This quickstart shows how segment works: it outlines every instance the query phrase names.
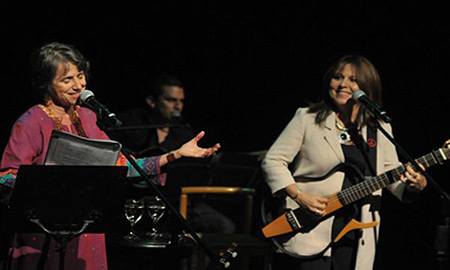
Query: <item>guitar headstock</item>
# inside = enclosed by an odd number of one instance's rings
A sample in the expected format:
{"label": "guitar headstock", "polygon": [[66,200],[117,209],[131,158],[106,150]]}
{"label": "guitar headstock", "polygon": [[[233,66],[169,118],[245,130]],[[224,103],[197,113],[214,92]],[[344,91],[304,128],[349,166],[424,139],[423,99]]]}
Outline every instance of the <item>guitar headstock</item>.
{"label": "guitar headstock", "polygon": [[444,160],[450,160],[450,140],[448,140],[442,145],[444,146],[440,149],[443,156],[444,156]]}
{"label": "guitar headstock", "polygon": [[450,148],[450,140],[448,140],[443,144],[443,148]]}
{"label": "guitar headstock", "polygon": [[207,269],[210,270],[228,269],[229,268],[231,264],[231,260],[237,257],[238,253],[236,252],[238,245],[234,242],[230,244],[230,246],[225,250],[220,252],[219,255],[219,259],[217,263],[211,262]]}

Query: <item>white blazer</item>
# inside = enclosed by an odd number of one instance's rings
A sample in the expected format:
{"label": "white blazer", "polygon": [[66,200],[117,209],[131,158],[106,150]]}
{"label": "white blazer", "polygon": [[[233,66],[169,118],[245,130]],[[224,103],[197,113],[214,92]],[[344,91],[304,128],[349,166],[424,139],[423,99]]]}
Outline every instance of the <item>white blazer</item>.
{"label": "white blazer", "polygon": [[[268,151],[263,161],[262,166],[266,180],[273,194],[280,191],[289,185],[296,183],[299,188],[309,193],[325,197],[340,191],[344,178],[344,173],[337,173],[327,180],[326,185],[322,182],[302,182],[300,177],[322,177],[338,164],[345,162],[343,150],[338,140],[335,126],[336,116],[334,112],[329,115],[322,125],[315,124],[315,114],[307,113],[308,108],[299,108],[294,116]],[[320,252],[331,240],[331,229],[334,218],[329,218],[321,223],[308,234],[298,233],[283,244],[284,248],[293,253],[301,255],[311,255]],[[394,145],[378,130],[377,135],[377,154],[376,167],[377,175],[400,165]],[[364,229],[359,244],[355,269],[372,269],[374,260],[377,234],[371,229]],[[405,186],[401,180],[387,187],[396,196],[401,200]],[[372,222],[372,215],[369,211],[370,205],[366,204],[361,208],[361,222]],[[296,209],[299,205],[287,196],[286,201],[286,208]],[[388,133],[392,134],[391,125],[381,123]],[[362,135],[366,140],[367,128],[363,126]],[[332,250],[328,250],[323,256],[330,256]],[[373,194],[381,196],[381,189]],[[379,214],[375,213],[376,218],[379,222]]]}

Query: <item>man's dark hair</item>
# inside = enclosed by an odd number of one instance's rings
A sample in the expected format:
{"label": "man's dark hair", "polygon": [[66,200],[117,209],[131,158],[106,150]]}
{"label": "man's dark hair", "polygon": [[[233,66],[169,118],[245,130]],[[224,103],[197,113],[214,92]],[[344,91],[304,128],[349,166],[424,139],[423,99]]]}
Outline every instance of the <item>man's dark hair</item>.
{"label": "man's dark hair", "polygon": [[148,92],[147,96],[149,97],[156,98],[161,95],[165,86],[174,86],[183,87],[182,83],[178,78],[173,75],[169,74],[162,74],[153,79],[149,86]]}

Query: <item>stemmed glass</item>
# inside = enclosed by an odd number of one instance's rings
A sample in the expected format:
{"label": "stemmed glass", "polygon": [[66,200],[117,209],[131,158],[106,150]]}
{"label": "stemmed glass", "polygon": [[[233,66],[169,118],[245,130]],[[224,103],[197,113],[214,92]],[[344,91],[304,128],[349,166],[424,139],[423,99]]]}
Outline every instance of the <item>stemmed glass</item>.
{"label": "stemmed glass", "polygon": [[157,229],[157,224],[164,214],[165,212],[166,206],[160,197],[156,196],[150,196],[144,198],[146,210],[150,217],[152,221],[153,225],[151,229],[151,231],[149,235],[151,238],[156,238],[160,236]]}
{"label": "stemmed glass", "polygon": [[125,215],[130,224],[130,230],[128,234],[124,238],[124,239],[129,240],[134,240],[139,238],[135,233],[134,228],[137,223],[142,218],[143,214],[144,204],[142,201],[134,199],[128,199],[125,201],[124,208]]}

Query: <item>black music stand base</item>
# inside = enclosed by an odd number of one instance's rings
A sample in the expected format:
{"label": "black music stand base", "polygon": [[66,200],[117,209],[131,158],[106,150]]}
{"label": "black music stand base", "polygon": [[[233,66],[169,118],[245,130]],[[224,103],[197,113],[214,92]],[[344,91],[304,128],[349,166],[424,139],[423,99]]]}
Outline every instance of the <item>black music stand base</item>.
{"label": "black music stand base", "polygon": [[[64,166],[24,165],[19,168],[16,183],[11,196],[9,214],[10,221],[8,231],[16,233],[43,233],[55,240],[59,254],[59,269],[63,270],[67,245],[71,240],[84,233],[105,233],[121,225],[117,223],[117,217],[123,215],[123,192],[127,171],[127,167],[109,166]],[[45,247],[38,268],[43,268],[45,264]]]}

